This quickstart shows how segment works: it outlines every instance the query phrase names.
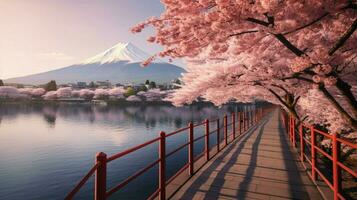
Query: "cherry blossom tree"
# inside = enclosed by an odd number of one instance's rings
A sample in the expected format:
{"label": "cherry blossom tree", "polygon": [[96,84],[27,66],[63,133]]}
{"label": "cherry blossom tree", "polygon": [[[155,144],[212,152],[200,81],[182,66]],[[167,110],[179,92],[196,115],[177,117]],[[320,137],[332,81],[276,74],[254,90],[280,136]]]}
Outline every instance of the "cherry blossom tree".
{"label": "cherry blossom tree", "polygon": [[11,86],[0,86],[0,99],[28,99],[29,97],[29,95],[22,93],[16,88]]}
{"label": "cherry blossom tree", "polygon": [[57,99],[57,92],[55,91],[50,91],[48,92],[41,97],[45,100],[53,100]]}
{"label": "cherry blossom tree", "polygon": [[59,88],[56,92],[57,99],[58,98],[70,98],[72,95],[72,88],[70,87],[62,87],[64,88]]}
{"label": "cherry blossom tree", "polygon": [[30,96],[33,90],[33,88],[21,88],[17,89],[19,93],[23,94],[28,95]]}
{"label": "cherry blossom tree", "polygon": [[46,93],[45,89],[41,88],[21,88],[17,90],[22,94],[23,94],[33,97],[38,98],[45,94]]}
{"label": "cherry blossom tree", "polygon": [[109,94],[107,89],[99,89],[101,88],[97,89],[94,91],[95,96],[94,94],[94,99],[107,99],[109,95]]}
{"label": "cherry blossom tree", "polygon": [[125,98],[124,95],[126,91],[123,87],[114,87],[116,88],[109,89],[108,94],[108,95],[114,99],[123,99]]}
{"label": "cherry blossom tree", "polygon": [[[189,103],[201,96],[217,104],[221,104],[230,100],[245,101],[251,102],[256,99],[262,99],[281,105],[292,114],[301,120],[309,118],[316,123],[323,123],[317,118],[324,116],[323,112],[336,113],[352,129],[357,129],[357,102],[352,89],[357,83],[356,50],[357,37],[355,33],[357,26],[357,6],[355,2],[350,0],[342,0],[338,1],[326,0],[297,1],[262,0],[253,1],[247,0],[162,0],[165,10],[160,17],[153,17],[133,28],[132,32],[139,32],[150,24],[156,29],[156,35],[148,38],[148,42],[154,42],[165,47],[163,51],[152,56],[142,64],[147,65],[157,57],[185,58],[189,65],[188,73],[184,74],[182,87],[172,98],[175,104]],[[312,97],[318,93],[319,98],[335,111],[326,110],[312,106],[320,100]],[[326,120],[334,120],[328,116]]]}
{"label": "cherry blossom tree", "polygon": [[79,93],[79,96],[82,98],[87,99],[91,99],[93,98],[95,94],[93,90],[87,89],[81,89]]}
{"label": "cherry blossom tree", "polygon": [[45,89],[41,88],[36,88],[32,90],[31,93],[32,96],[37,98],[40,97],[46,93]]}
{"label": "cherry blossom tree", "polygon": [[71,93],[72,98],[73,97],[77,97],[76,98],[80,97],[80,90],[73,90]]}
{"label": "cherry blossom tree", "polygon": [[142,97],[147,101],[161,101],[166,97],[167,93],[164,91],[159,90],[161,89],[151,89],[149,90],[145,92],[146,91],[141,91],[137,93],[137,95]]}
{"label": "cherry blossom tree", "polygon": [[135,95],[132,95],[126,98],[126,100],[130,102],[138,102],[142,101],[139,97]]}

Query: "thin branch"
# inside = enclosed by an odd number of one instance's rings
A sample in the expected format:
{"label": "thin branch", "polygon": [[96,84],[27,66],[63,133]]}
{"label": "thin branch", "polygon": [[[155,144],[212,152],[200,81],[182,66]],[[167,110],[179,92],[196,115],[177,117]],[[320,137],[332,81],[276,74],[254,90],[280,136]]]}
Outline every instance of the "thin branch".
{"label": "thin branch", "polygon": [[303,74],[300,73],[297,73],[293,74],[293,75],[289,77],[284,77],[280,79],[284,81],[287,80],[292,79],[296,79],[304,81],[311,83],[314,83],[312,79],[311,81],[311,79],[300,76],[301,75]]}
{"label": "thin branch", "polygon": [[289,93],[284,87],[274,84],[271,85],[275,87],[276,87],[282,90],[287,94],[289,94]]}
{"label": "thin branch", "polygon": [[254,18],[250,18],[250,17],[246,19],[247,21],[262,25],[262,26],[269,27],[270,23],[268,22],[262,21],[264,20],[259,20]]}
{"label": "thin branch", "polygon": [[300,57],[301,56],[305,54],[305,53],[298,48],[289,41],[286,38],[283,34],[273,34],[275,37],[276,38],[286,47],[296,55]]}
{"label": "thin branch", "polygon": [[333,105],[342,116],[348,121],[350,125],[354,127],[354,129],[357,129],[357,121],[349,115],[337,101],[329,92],[322,83],[321,85],[320,83],[319,88],[319,89],[324,95]]}
{"label": "thin branch", "polygon": [[296,98],[295,99],[293,103],[293,107],[295,107],[297,103],[301,96],[299,96]]}
{"label": "thin branch", "polygon": [[[301,56],[305,54],[302,50],[299,49],[289,41],[286,38],[283,34],[271,34],[277,39],[285,46],[296,55],[300,57]],[[264,15],[268,18],[268,22],[267,22],[253,18],[247,18],[246,20],[250,22],[251,22],[267,27],[269,27],[269,25],[274,25],[274,17],[270,16],[267,14]]]}
{"label": "thin branch", "polygon": [[321,20],[325,17],[329,15],[329,13],[327,12],[325,13],[316,19],[307,24],[306,24],[295,29],[281,34],[286,35],[287,35],[298,31],[312,25]]}
{"label": "thin branch", "polygon": [[328,53],[330,56],[334,54],[334,52],[336,52],[339,48],[343,46],[345,42],[346,42],[356,29],[357,27],[357,20],[356,18],[350,27],[339,39],[335,44],[329,51]]}
{"label": "thin branch", "polygon": [[351,90],[352,86],[348,84],[348,83],[344,81],[340,78],[338,77],[337,79],[336,86],[340,91],[347,99],[348,104],[352,110],[353,114],[357,117],[357,101],[353,94]]}
{"label": "thin branch", "polygon": [[255,33],[259,31],[257,30],[251,30],[249,31],[245,31],[233,34],[232,34],[227,37],[239,36],[240,35],[251,33]]}

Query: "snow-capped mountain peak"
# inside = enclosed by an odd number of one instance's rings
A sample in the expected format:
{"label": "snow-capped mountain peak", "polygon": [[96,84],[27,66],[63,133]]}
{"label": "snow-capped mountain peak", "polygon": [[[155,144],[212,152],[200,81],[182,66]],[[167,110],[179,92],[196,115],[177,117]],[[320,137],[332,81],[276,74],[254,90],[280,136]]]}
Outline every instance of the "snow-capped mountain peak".
{"label": "snow-capped mountain peak", "polygon": [[108,63],[112,63],[122,61],[131,62],[129,63],[141,62],[149,58],[150,56],[149,54],[143,51],[134,45],[130,43],[123,43],[119,42],[119,43],[105,51],[90,58],[84,61],[82,64],[87,64],[98,63],[103,64]]}

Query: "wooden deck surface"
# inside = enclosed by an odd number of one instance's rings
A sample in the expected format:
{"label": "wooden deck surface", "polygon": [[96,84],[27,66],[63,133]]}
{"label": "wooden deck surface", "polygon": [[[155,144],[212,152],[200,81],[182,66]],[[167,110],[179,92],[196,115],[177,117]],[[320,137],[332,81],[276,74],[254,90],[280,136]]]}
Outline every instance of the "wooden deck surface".
{"label": "wooden deck surface", "polygon": [[197,200],[202,199],[212,200],[217,199],[260,199],[264,200],[271,199],[322,199],[316,188],[312,183],[304,170],[293,149],[289,144],[286,133],[282,130],[279,118],[279,111],[277,109],[266,117],[262,122],[241,138],[228,146],[220,152],[179,189],[170,199],[184,199],[189,200],[193,199]]}

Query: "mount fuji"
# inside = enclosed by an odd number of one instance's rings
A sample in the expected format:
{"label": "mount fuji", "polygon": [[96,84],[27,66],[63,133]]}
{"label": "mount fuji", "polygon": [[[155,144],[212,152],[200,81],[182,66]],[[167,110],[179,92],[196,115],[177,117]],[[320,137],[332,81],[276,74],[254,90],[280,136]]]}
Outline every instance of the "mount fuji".
{"label": "mount fuji", "polygon": [[119,43],[105,51],[90,58],[81,63],[50,71],[26,76],[7,79],[5,81],[9,83],[32,84],[44,84],[51,80],[56,80],[56,82],[61,84],[68,83],[75,83],[79,81],[87,82],[94,81],[105,81],[107,80],[113,83],[131,83],[135,84],[139,83],[143,83],[148,79],[161,84],[168,83],[175,79],[180,77],[185,70],[181,67],[158,60],[153,62],[147,67],[143,67],[139,64],[151,56],[134,45],[130,43]]}

